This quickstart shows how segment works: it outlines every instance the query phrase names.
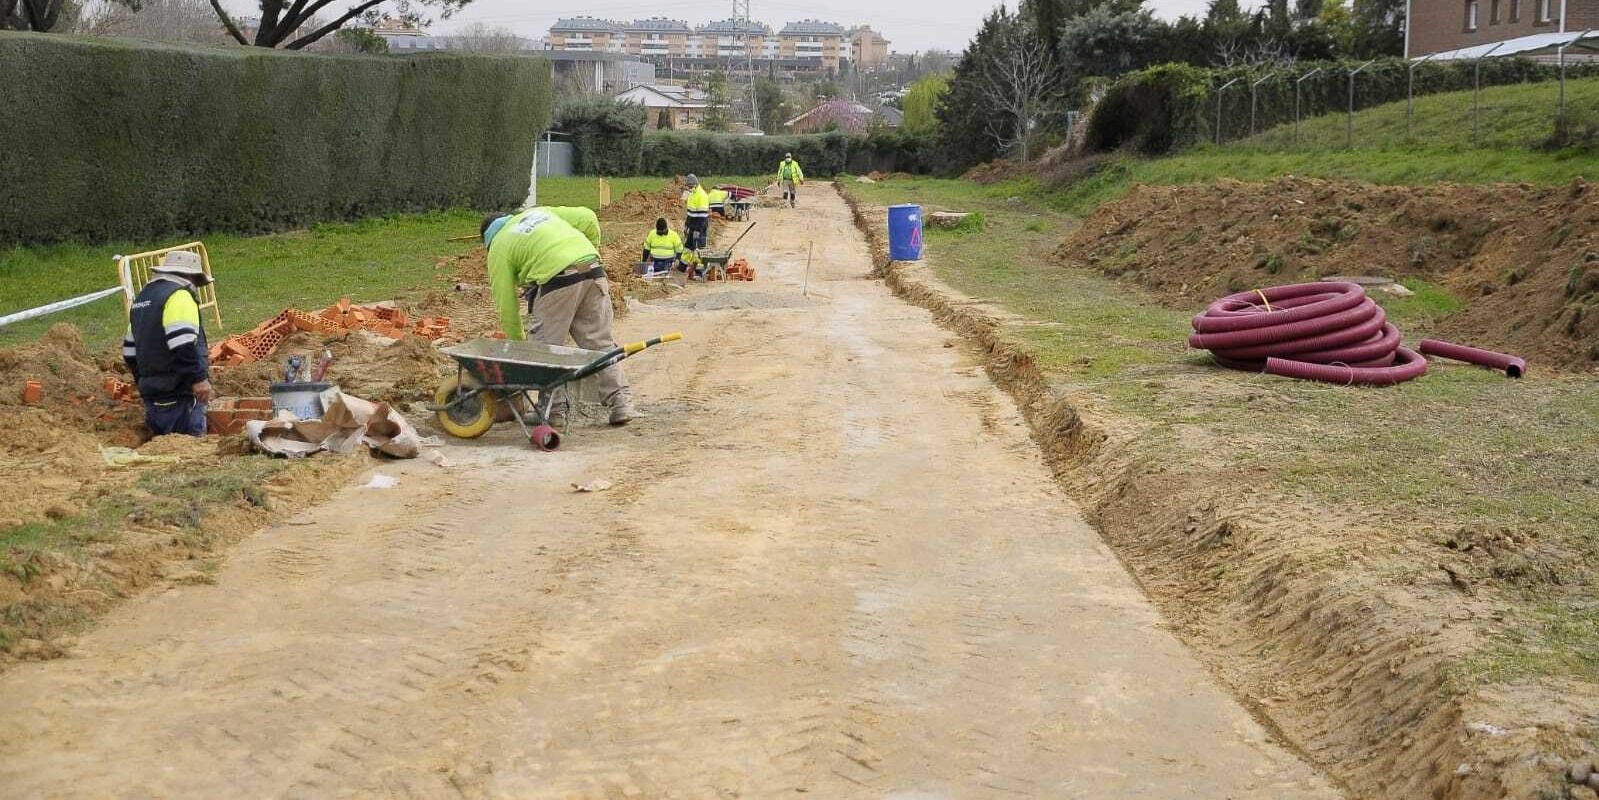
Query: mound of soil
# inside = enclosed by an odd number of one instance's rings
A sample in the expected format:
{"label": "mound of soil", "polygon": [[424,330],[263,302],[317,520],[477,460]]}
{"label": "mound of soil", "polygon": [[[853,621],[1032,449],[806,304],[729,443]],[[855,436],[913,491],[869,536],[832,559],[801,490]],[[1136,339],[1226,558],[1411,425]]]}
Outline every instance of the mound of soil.
{"label": "mound of soil", "polygon": [[963,175],[961,179],[982,184],[998,183],[1030,174],[1029,168],[1019,163],[1002,159],[998,159],[993,161],[973,167]]}
{"label": "mound of soil", "polygon": [[1288,177],[1264,184],[1224,180],[1208,185],[1136,187],[1121,200],[1101,206],[1056,251],[1057,257],[1137,281],[1171,303],[1193,307],[1230,292],[1339,275],[1377,275],[1395,279],[1418,278],[1440,285],[1463,304],[1421,333],[1521,355],[1539,364],[1573,369],[1599,368],[1599,198],[1581,178],[1565,188],[1523,185],[1398,187]]}
{"label": "mound of soil", "polygon": [[455,362],[443,354],[427,339],[412,334],[396,340],[361,331],[354,331],[345,336],[326,336],[305,332],[296,333],[279,346],[272,359],[235,367],[219,367],[213,370],[213,385],[220,395],[255,397],[268,395],[270,384],[282,380],[282,363],[291,356],[300,355],[309,363],[316,363],[325,349],[331,351],[334,357],[325,379],[351,395],[375,401],[400,402],[430,398],[441,378],[454,368]]}

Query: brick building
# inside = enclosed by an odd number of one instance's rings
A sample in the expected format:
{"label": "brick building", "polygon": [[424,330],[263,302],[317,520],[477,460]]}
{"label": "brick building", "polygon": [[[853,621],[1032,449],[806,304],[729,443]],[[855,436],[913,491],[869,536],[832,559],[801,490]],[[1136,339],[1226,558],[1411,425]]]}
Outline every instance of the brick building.
{"label": "brick building", "polygon": [[1408,21],[1406,35],[1406,56],[1415,57],[1545,33],[1580,32],[1589,29],[1599,29],[1599,0],[1409,0]]}
{"label": "brick building", "polygon": [[868,26],[860,26],[849,31],[850,56],[857,68],[864,70],[878,69],[887,65],[889,58],[889,41]]}

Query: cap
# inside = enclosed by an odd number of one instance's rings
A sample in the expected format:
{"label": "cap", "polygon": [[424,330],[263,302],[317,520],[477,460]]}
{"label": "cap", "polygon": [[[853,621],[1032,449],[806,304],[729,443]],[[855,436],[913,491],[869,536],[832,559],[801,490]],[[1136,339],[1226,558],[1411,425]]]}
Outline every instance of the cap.
{"label": "cap", "polygon": [[693,174],[688,174],[685,179],[687,185],[692,186],[697,186],[699,183],[697,176]]}
{"label": "cap", "polygon": [[789,153],[785,153],[785,159],[792,159],[792,154],[790,151]]}
{"label": "cap", "polygon": [[152,272],[169,274],[183,277],[198,286],[202,286],[211,283],[212,279],[205,271],[199,254],[191,251],[179,250],[167,253],[160,264],[152,268]]}

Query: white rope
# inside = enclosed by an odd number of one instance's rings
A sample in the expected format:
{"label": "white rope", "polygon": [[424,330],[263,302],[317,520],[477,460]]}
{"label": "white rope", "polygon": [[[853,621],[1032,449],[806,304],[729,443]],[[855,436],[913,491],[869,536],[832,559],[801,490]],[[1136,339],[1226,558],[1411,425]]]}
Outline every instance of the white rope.
{"label": "white rope", "polygon": [[18,312],[4,316],[0,316],[0,327],[27,320],[45,316],[54,313],[84,305],[123,291],[121,285],[66,300],[59,301],[42,306]]}

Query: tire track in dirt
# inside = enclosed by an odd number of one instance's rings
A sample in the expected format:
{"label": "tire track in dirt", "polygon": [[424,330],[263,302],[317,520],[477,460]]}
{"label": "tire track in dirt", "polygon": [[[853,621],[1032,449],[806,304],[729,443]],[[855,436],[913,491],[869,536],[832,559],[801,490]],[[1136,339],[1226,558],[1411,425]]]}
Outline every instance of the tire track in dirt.
{"label": "tire track in dirt", "polygon": [[[88,637],[79,658],[21,668],[0,678],[0,782],[23,793],[472,797],[878,797],[1337,796],[1311,770],[1270,742],[1170,637],[1117,563],[1057,493],[1010,406],[926,317],[869,281],[865,245],[838,199],[823,194],[799,214],[770,213],[771,236],[742,250],[762,271],[756,287],[691,287],[691,296],[728,291],[725,311],[648,305],[627,318],[633,335],[683,328],[689,338],[627,363],[647,418],[625,429],[578,428],[558,455],[532,454],[508,430],[451,451],[452,472],[418,464],[385,464],[401,491],[348,489],[327,506],[245,542],[210,587],[188,587],[126,604]],[[768,243],[817,240],[810,301],[797,302],[805,264]],[[602,478],[616,484],[606,493],[572,493],[568,484]]]}

